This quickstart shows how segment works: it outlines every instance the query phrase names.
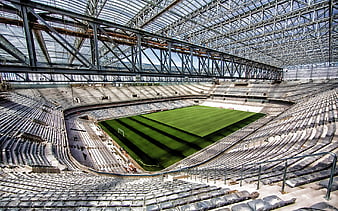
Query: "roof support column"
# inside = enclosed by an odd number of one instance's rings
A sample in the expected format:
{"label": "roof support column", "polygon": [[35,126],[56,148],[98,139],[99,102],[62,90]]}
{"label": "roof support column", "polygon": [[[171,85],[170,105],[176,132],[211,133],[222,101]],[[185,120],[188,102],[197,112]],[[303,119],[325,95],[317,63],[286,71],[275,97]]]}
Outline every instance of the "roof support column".
{"label": "roof support column", "polygon": [[[29,64],[31,68],[35,69],[37,65],[36,55],[33,36],[32,30],[29,23],[27,8],[25,6],[21,6],[21,9],[23,21],[23,26],[24,28],[26,41],[28,53],[29,55]],[[27,72],[25,80],[28,81],[29,81],[29,76]]]}
{"label": "roof support column", "polygon": [[193,57],[194,59],[193,54],[193,48],[190,48],[190,73],[193,73],[194,72],[194,68],[193,61],[194,60]]}
{"label": "roof support column", "polygon": [[138,59],[138,67],[140,72],[142,72],[142,50],[141,35],[139,34],[137,34],[137,43]]}
{"label": "roof support column", "polygon": [[234,77],[234,60],[235,59],[231,58],[231,64],[229,74],[230,72],[230,77]]}
{"label": "roof support column", "polygon": [[220,70],[220,75],[221,77],[225,76],[225,60],[223,56],[221,55]]}
{"label": "roof support column", "polygon": [[210,67],[210,63],[211,57],[210,52],[207,52],[207,63],[206,74],[208,75],[212,75],[210,73],[210,68],[212,72],[213,71],[211,66],[211,69]]}
{"label": "roof support column", "polygon": [[171,52],[171,48],[172,44],[170,41],[168,44],[168,58],[166,58],[167,60],[168,70],[170,74],[171,72],[171,55],[172,57]]}
{"label": "roof support column", "polygon": [[[332,58],[333,52],[332,39],[333,23],[333,18],[334,14],[333,13],[333,9],[334,5],[333,4],[333,0],[330,0],[329,3],[329,19],[330,17],[329,22],[329,59],[328,57],[329,67],[333,66],[332,65],[332,61],[333,63]],[[330,68],[326,68],[329,70],[327,70],[327,74],[326,79],[329,79],[329,74]]]}
{"label": "roof support column", "polygon": [[101,70],[100,62],[99,58],[98,41],[98,35],[97,26],[96,24],[92,24],[93,34],[93,38],[91,40],[92,62],[97,70]]}
{"label": "roof support column", "polygon": [[329,24],[329,66],[333,65],[332,64],[332,50],[333,52],[332,45],[332,34],[333,26],[332,28],[333,16],[333,4],[332,0],[330,0],[329,3],[329,19],[330,17]]}
{"label": "roof support column", "polygon": [[142,44],[141,42],[142,38],[140,34],[137,34],[136,37],[137,37],[136,44],[131,47],[131,58],[132,70],[135,72],[142,72]]}

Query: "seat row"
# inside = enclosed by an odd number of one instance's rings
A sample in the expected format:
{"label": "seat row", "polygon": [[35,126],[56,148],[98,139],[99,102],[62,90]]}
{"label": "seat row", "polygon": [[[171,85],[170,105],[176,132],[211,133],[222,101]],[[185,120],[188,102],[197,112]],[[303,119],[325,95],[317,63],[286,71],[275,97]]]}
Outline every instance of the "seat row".
{"label": "seat row", "polygon": [[[222,141],[214,145],[213,149],[218,149],[214,146],[220,146],[218,150],[214,150],[213,154],[225,149],[225,152],[220,155],[206,164],[195,168],[196,172],[191,172],[201,177],[209,176],[215,178],[224,179],[224,175],[226,170],[227,177],[236,180],[240,178],[241,171],[244,170],[245,174],[243,178],[248,182],[253,182],[257,180],[258,168],[255,164],[264,161],[311,154],[323,152],[336,152],[338,149],[338,143],[335,137],[337,125],[335,113],[332,108],[337,108],[337,90],[330,90],[308,100],[295,105],[266,124],[244,137],[228,150],[221,147]],[[299,159],[288,160],[290,184],[293,179],[299,176],[309,174],[318,175],[317,180],[321,179],[320,173],[315,173],[330,168],[332,160],[328,162],[324,160],[329,156],[321,155],[323,156]],[[281,161],[262,165],[262,170],[265,174],[261,178],[264,183],[269,183],[281,181],[284,167],[284,162]],[[220,169],[219,173],[215,173],[215,169]],[[331,113],[332,116],[331,121],[328,120]],[[199,155],[206,158],[209,155]],[[244,169],[241,168],[244,164]]]}
{"label": "seat row", "polygon": [[[110,208],[118,210],[124,208],[130,210],[166,210],[177,209],[182,210],[201,209],[205,210],[223,207],[228,210],[233,204],[242,202],[247,203],[253,203],[249,199],[255,199],[260,195],[256,192],[250,193],[244,190],[240,191],[197,183],[178,180],[168,180],[165,178],[143,178],[145,179],[111,178],[97,176],[81,173],[39,174],[6,173],[0,179],[0,185],[1,191],[0,196],[0,208],[43,209],[51,208],[56,209],[97,208]],[[275,196],[271,196],[263,199],[265,203],[276,208],[289,204],[289,201],[284,201]]]}
{"label": "seat row", "polygon": [[[34,166],[38,165],[43,166],[50,166],[53,159],[53,152],[56,160],[62,164],[68,164],[73,169],[74,167],[69,160],[66,147],[68,143],[66,140],[67,135],[62,110],[60,110],[51,103],[43,100],[42,98],[35,98],[24,96],[20,94],[12,92],[2,92],[0,95],[0,150],[1,154],[0,159],[1,165],[10,166],[18,166],[23,165]],[[46,147],[48,143],[52,147]]]}
{"label": "seat row", "polygon": [[85,105],[93,105],[124,101],[144,99],[158,98],[191,95],[204,95],[210,92],[213,84],[202,83],[200,84],[191,84],[165,85],[143,86],[113,86],[105,84],[76,85],[53,88],[29,89],[25,89],[15,90],[16,93],[37,98],[42,98],[61,106],[65,109]]}

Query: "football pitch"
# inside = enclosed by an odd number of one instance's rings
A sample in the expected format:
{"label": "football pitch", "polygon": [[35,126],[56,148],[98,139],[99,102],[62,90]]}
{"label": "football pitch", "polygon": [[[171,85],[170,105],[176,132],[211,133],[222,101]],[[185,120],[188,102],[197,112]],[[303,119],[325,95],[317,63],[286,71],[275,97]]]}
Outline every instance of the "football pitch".
{"label": "football pitch", "polygon": [[98,124],[144,169],[150,171],[154,171],[163,169],[196,152],[252,122],[264,116],[264,114],[204,106],[193,106],[183,108],[130,117],[103,121]]}

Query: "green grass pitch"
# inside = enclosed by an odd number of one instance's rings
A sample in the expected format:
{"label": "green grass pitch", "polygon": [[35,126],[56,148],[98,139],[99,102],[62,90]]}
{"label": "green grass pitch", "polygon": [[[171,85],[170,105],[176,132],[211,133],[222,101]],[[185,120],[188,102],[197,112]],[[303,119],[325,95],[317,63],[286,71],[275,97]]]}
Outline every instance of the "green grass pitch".
{"label": "green grass pitch", "polygon": [[148,118],[188,132],[202,137],[207,135],[218,130],[233,124],[241,120],[253,115],[255,113],[242,111],[211,107],[201,106],[197,106],[193,107],[189,107],[173,110],[154,113],[144,115]]}
{"label": "green grass pitch", "polygon": [[[178,109],[165,111],[143,115],[103,121],[98,123],[124,150],[146,170],[152,171],[161,170],[217,141],[221,138],[226,136],[263,116],[265,114],[202,106],[193,106]],[[124,132],[124,136],[118,132],[121,128]]]}

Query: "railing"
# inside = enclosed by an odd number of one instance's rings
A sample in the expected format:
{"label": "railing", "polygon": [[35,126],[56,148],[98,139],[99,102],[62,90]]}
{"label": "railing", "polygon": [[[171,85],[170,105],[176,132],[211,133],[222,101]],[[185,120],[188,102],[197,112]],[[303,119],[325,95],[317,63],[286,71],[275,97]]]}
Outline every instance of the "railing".
{"label": "railing", "polygon": [[331,152],[321,152],[323,153],[318,153],[306,155],[292,157],[266,161],[250,164],[243,164],[240,173],[240,186],[242,186],[243,176],[244,170],[245,172],[245,167],[253,165],[259,166],[258,169],[257,190],[260,188],[260,181],[262,174],[262,164],[277,162],[284,162],[285,165],[283,173],[283,177],[282,188],[281,192],[284,193],[286,179],[288,166],[288,161],[290,160],[302,158],[320,156],[326,155],[330,155],[334,158],[333,159],[331,167],[330,177],[325,198],[325,199],[330,200],[330,196],[332,188],[334,174],[335,174],[337,160],[337,156],[335,153]]}
{"label": "railing", "polygon": [[[240,186],[242,186],[243,176],[244,171],[245,171],[244,167],[256,165],[259,168],[257,186],[257,191],[260,187],[260,181],[262,174],[262,164],[269,163],[285,161],[285,167],[283,171],[283,179],[282,188],[281,192],[284,193],[287,172],[288,164],[288,160],[300,159],[301,158],[320,156],[327,155],[331,155],[333,158],[330,175],[329,181],[326,194],[324,198],[329,201],[332,188],[334,175],[335,174],[337,159],[337,155],[332,152],[321,152],[323,153],[318,153],[306,155],[298,156],[287,158],[272,160],[249,164],[243,164],[240,173]],[[184,167],[180,169],[163,172],[152,173],[146,174],[122,174],[116,173],[102,172],[92,169],[86,169],[91,172],[100,175],[113,176],[117,176],[140,177],[153,177],[179,173],[187,173],[196,171],[197,172],[207,172],[211,169],[207,170],[195,170],[190,167]],[[227,179],[228,173],[224,165],[222,163],[222,168],[224,171],[224,177],[225,183]],[[216,171],[219,170],[215,165],[212,169]],[[206,179],[208,183],[209,181],[208,175]]]}

